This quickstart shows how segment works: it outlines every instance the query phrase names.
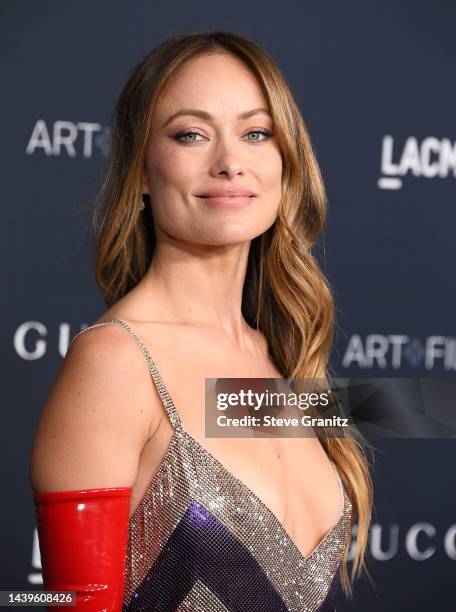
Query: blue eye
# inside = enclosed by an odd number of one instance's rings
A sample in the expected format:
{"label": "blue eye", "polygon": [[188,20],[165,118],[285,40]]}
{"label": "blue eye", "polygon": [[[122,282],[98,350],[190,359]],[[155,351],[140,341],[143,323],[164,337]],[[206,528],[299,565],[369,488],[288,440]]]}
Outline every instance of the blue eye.
{"label": "blue eye", "polygon": [[174,137],[177,140],[181,142],[190,142],[195,141],[195,139],[185,140],[181,140],[184,138],[188,136],[196,135],[200,135],[199,132],[191,131],[187,132],[185,132],[176,134]]}
{"label": "blue eye", "polygon": [[[265,140],[273,134],[270,131],[266,130],[253,130],[249,132],[248,131],[248,135],[253,134],[261,134],[265,136],[266,137]],[[261,142],[261,140],[255,139],[252,141],[257,142]]]}
{"label": "blue eye", "polygon": [[[199,132],[193,131],[189,131],[185,132],[181,132],[175,135],[174,139],[185,144],[192,142],[196,142],[198,141],[194,138],[185,139],[188,137],[197,136],[203,136]],[[259,139],[257,138],[253,139],[247,138],[252,142],[261,142],[272,136],[272,132],[265,130],[252,130],[247,133],[247,136],[254,134],[261,134],[266,137],[263,139]]]}

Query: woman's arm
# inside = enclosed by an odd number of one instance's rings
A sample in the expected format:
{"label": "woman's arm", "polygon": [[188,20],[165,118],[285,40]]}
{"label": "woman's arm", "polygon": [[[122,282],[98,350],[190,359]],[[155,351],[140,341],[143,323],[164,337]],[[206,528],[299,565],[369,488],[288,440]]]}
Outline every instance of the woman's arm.
{"label": "woman's arm", "polygon": [[107,326],[87,331],[78,337],[68,352],[44,406],[38,425],[32,453],[30,479],[33,490],[43,571],[43,582],[46,590],[75,590],[77,599],[76,609],[93,612],[121,610],[124,584],[125,557],[132,488],[137,476],[140,454],[149,434],[151,414],[152,382],[141,352],[121,330]]}

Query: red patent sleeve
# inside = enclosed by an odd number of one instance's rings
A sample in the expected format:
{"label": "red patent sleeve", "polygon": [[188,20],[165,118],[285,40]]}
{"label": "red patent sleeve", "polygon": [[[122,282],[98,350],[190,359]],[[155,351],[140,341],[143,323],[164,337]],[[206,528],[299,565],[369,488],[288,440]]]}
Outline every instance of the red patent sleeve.
{"label": "red patent sleeve", "polygon": [[59,610],[89,612],[121,612],[124,589],[125,562],[128,531],[128,518],[132,487],[116,487],[52,492],[35,493],[33,497],[36,513],[38,534],[43,572],[44,590],[67,590],[76,591],[76,607],[51,606],[47,609],[55,612]]}

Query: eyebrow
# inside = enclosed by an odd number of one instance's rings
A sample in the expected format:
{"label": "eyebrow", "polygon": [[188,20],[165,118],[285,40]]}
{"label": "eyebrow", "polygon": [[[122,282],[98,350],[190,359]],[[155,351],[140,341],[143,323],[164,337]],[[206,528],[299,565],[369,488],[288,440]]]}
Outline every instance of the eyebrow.
{"label": "eyebrow", "polygon": [[[213,118],[211,114],[205,111],[197,109],[184,108],[171,115],[165,122],[162,127],[165,128],[169,124],[176,118],[180,116],[187,115],[195,116],[201,119],[208,121],[213,121]],[[247,119],[255,115],[262,113],[266,114],[272,118],[270,111],[266,108],[261,107],[254,109],[241,113],[236,117],[240,120]]]}

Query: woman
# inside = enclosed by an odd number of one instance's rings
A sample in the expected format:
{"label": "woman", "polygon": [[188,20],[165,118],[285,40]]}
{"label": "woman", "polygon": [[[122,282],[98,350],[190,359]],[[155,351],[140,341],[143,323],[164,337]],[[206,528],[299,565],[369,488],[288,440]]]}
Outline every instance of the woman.
{"label": "woman", "polygon": [[339,578],[347,595],[352,591],[346,565],[353,519],[358,517],[358,535],[352,577],[362,570],[371,510],[371,480],[362,444],[354,438],[204,438],[205,377],[326,377],[333,322],[333,301],[326,281],[310,251],[325,222],[325,193],[310,141],[295,100],[278,68],[259,46],[233,33],[189,33],[166,41],[152,51],[134,71],[122,92],[115,111],[111,157],[96,219],[98,237],[97,278],[109,309],[93,324],[74,337],[40,418],[33,452],[31,478],[37,513],[45,588],[76,590],[78,610],[224,610],[274,611],[333,610]]}

